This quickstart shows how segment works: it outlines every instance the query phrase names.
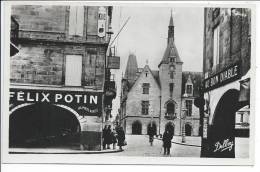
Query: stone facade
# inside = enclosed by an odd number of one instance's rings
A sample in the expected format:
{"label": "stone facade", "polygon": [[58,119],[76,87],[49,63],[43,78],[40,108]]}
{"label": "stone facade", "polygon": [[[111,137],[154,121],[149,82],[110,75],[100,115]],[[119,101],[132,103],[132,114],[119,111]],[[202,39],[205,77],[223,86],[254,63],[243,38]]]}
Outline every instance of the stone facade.
{"label": "stone facade", "polygon": [[[161,109],[159,108],[160,102],[160,88],[151,71],[148,65],[146,65],[143,71],[139,77],[135,82],[131,89],[127,95],[126,106],[126,127],[127,125],[126,132],[127,134],[131,134],[132,129],[128,128],[132,125],[131,121],[139,119],[142,124],[142,125],[147,126],[148,121],[150,121],[157,120],[156,124],[158,127],[159,110]],[[143,114],[142,111],[142,101],[149,101],[149,103],[148,114]],[[149,93],[147,94],[143,94],[143,84],[145,83],[149,83]],[[140,134],[146,134],[146,127],[142,127],[142,133]]]}
{"label": "stone facade", "polygon": [[[16,19],[19,24],[19,32],[18,47],[20,48],[19,53],[12,57],[10,63],[10,73],[11,88],[19,89],[30,88],[38,90],[59,90],[70,91],[89,92],[103,93],[105,81],[105,61],[110,35],[106,34],[112,18],[112,7],[108,7],[86,6],[82,7],[83,11],[83,19],[81,24],[83,28],[83,35],[73,35],[69,34],[70,22],[75,22],[70,19],[71,6],[55,6],[27,5],[16,5],[12,7],[12,16]],[[81,125],[81,135],[80,137],[82,148],[89,149],[94,149],[101,150],[102,113],[95,117],[89,116],[87,112],[84,120],[78,121]],[[66,55],[76,55],[82,57],[82,61],[81,82],[80,86],[70,86],[65,84],[66,64]],[[101,8],[105,14],[105,26],[104,30],[105,36],[103,37],[98,36],[100,31],[98,27],[99,15]]]}
{"label": "stone facade", "polygon": [[[226,71],[229,70],[229,77],[224,82],[220,81],[216,83],[214,87],[212,85],[205,89],[203,97],[205,101],[203,112],[204,122],[203,126],[208,126],[203,129],[202,152],[202,157],[212,157],[235,158],[235,137],[237,137],[237,132],[235,128],[236,116],[238,110],[250,104],[250,77],[251,55],[251,8],[204,8],[204,43],[203,66],[204,81],[209,81],[214,77],[216,78]],[[214,151],[216,143],[222,142],[227,139],[234,145],[234,149],[227,151]],[[232,71],[234,65],[237,69]],[[220,28],[217,34],[216,28]],[[242,87],[246,84],[246,88]],[[247,112],[251,112],[249,108]],[[203,87],[206,88],[206,83]],[[233,104],[230,106],[230,101]]]}
{"label": "stone facade", "polygon": [[[119,119],[124,127],[127,134],[147,134],[147,125],[153,121],[157,131],[157,135],[163,134],[164,130],[170,128],[174,135],[182,135],[184,131],[189,136],[199,136],[199,110],[193,103],[195,98],[199,96],[198,93],[201,83],[202,74],[198,72],[182,72],[182,65],[183,63],[180,58],[174,41],[174,30],[173,19],[171,15],[168,33],[167,45],[162,59],[158,66],[159,70],[157,71],[151,70],[147,64],[144,68],[139,68],[135,65],[132,72],[131,67],[127,66],[125,71],[128,73],[135,73],[136,77],[132,76],[130,78],[138,78],[133,81],[125,76],[122,80],[121,101],[121,105]],[[190,106],[192,114],[183,119],[186,100],[190,100]],[[142,101],[149,101],[148,114],[144,115],[142,111]],[[144,83],[149,83],[149,94],[145,94],[143,91]],[[186,84],[192,85],[192,93],[186,95]],[[137,64],[136,58],[133,59],[131,54],[128,60],[131,58],[131,64]],[[141,132],[137,133],[136,128],[140,128]]]}

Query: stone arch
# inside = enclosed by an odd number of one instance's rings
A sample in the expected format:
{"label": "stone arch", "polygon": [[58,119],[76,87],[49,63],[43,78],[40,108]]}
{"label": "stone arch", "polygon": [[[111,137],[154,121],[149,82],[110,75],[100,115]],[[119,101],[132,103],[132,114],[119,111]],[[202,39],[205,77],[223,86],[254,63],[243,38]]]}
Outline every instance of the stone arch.
{"label": "stone arch", "polygon": [[30,104],[24,104],[14,108],[10,111],[9,120],[9,147],[54,147],[62,145],[67,146],[73,143],[79,143],[81,128],[81,123],[79,119],[79,115],[76,113],[78,116],[75,115],[75,110],[74,113],[71,109],[51,104],[45,104],[34,103]]}
{"label": "stone arch", "polygon": [[142,123],[138,120],[137,120],[133,122],[132,125],[132,134],[135,135],[141,135],[142,133]]}
{"label": "stone arch", "polygon": [[[79,121],[81,130],[82,130],[82,123],[85,122],[85,119],[81,116],[73,109],[65,105],[59,104],[52,104],[55,106],[60,107],[69,111],[73,114],[74,114],[74,115],[78,120]],[[9,116],[11,116],[15,111],[20,109],[21,108],[32,105],[34,105],[34,103],[25,103],[18,105],[12,109],[10,111]]]}
{"label": "stone arch", "polygon": [[152,129],[152,130],[156,136],[157,132],[157,126],[155,121],[151,122],[149,122],[147,126],[147,135],[149,133],[148,130],[151,129]]}
{"label": "stone arch", "polygon": [[166,114],[169,115],[174,115],[175,114],[178,107],[177,108],[177,104],[173,99],[169,99],[171,100],[166,101],[164,105],[165,111],[166,109]]}
{"label": "stone arch", "polygon": [[[219,157],[234,158],[235,156],[235,119],[236,111],[240,109],[242,107],[246,105],[245,102],[240,102],[238,101],[239,95],[239,91],[236,89],[228,89],[222,96],[219,100],[215,109],[213,116],[212,124],[209,129],[208,139],[209,143],[209,148],[210,152],[209,157]],[[216,151],[216,144],[224,144],[222,143],[233,145],[231,149],[229,149]]]}

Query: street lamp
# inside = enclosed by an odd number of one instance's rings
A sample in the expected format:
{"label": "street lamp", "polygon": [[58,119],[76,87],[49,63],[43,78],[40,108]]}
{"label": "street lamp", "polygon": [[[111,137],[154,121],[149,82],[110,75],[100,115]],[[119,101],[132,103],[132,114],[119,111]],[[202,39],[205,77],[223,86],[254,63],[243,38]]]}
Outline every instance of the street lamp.
{"label": "street lamp", "polygon": [[185,135],[185,126],[186,114],[187,110],[188,109],[184,108],[182,110],[182,117],[181,118],[183,122],[182,123],[182,143],[185,143],[186,142]]}

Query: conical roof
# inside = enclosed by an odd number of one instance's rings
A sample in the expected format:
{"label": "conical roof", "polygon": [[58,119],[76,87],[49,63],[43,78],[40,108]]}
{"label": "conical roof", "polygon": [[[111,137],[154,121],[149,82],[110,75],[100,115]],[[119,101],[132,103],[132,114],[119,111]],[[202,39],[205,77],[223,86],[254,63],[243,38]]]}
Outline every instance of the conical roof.
{"label": "conical roof", "polygon": [[179,54],[175,45],[173,38],[171,38],[170,37],[169,42],[167,46],[162,59],[159,65],[159,66],[163,63],[168,63],[169,61],[169,57],[175,57],[176,59],[175,63],[176,62],[182,62],[179,56]]}
{"label": "conical roof", "polygon": [[173,21],[172,13],[171,11],[170,23],[169,21],[169,26],[174,26]]}
{"label": "conical roof", "polygon": [[124,78],[128,80],[130,83],[135,81],[136,77],[136,75],[138,68],[136,56],[134,54],[130,54],[128,58],[127,64],[125,72],[125,74]]}

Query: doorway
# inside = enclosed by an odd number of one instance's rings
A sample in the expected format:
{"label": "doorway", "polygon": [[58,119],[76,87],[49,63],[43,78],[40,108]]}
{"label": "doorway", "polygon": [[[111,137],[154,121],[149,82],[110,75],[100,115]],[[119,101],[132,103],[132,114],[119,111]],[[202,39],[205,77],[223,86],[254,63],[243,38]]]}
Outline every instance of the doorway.
{"label": "doorway", "polygon": [[135,121],[134,123],[133,121],[132,128],[132,134],[135,135],[141,135],[142,133],[142,125],[140,121]]}

